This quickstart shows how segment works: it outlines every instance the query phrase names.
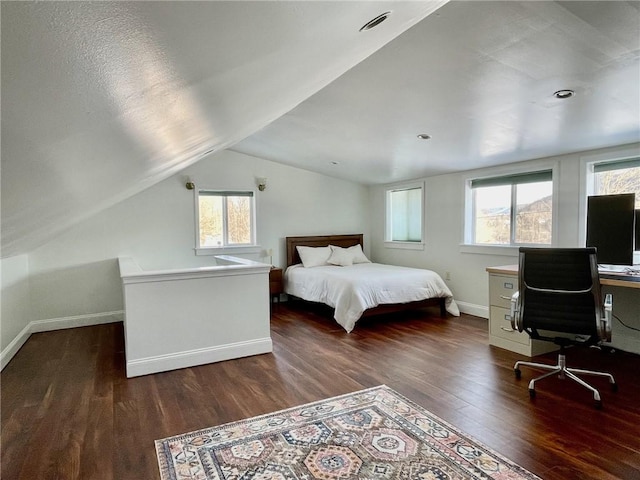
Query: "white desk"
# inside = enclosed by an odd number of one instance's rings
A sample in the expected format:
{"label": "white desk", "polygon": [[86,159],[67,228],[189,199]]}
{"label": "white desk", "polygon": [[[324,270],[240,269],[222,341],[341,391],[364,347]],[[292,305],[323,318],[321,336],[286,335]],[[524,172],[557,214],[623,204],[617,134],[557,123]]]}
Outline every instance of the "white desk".
{"label": "white desk", "polygon": [[[626,288],[633,288],[640,289],[640,276],[634,276],[623,273],[611,273],[600,273],[600,281],[601,285],[618,286]],[[507,266],[487,267],[486,272],[506,275],[512,275],[517,276],[518,272],[518,265],[505,265]]]}
{"label": "white desk", "polygon": [[[493,345],[528,356],[533,356],[559,349],[558,347],[550,342],[531,340],[526,333],[513,330],[510,323],[510,297],[518,288],[518,265],[506,265],[486,268],[489,275],[489,343]],[[636,298],[640,292],[630,291],[626,293],[627,289],[640,290],[640,277],[621,273],[601,273],[600,278],[600,285],[614,287],[623,287],[625,291],[625,297],[633,297],[625,303],[631,303],[631,305],[620,305],[614,296],[614,310],[621,308],[629,314],[637,314],[639,304]],[[612,345],[627,351],[640,353],[637,346],[640,342],[634,338],[633,332],[625,332],[620,328],[616,326],[613,330]]]}

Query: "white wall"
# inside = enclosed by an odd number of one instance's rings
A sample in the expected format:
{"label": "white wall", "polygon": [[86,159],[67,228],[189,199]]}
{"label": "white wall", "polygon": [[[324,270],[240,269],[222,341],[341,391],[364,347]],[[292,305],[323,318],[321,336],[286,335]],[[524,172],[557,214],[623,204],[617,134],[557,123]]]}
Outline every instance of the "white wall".
{"label": "white wall", "polygon": [[2,259],[0,263],[1,281],[1,303],[0,330],[0,350],[4,351],[11,342],[26,328],[30,321],[29,278],[28,255],[20,255]]}
{"label": "white wall", "polygon": [[[392,249],[384,246],[384,217],[382,213],[373,217],[371,228],[372,234],[372,255],[379,262],[430,268],[445,278],[445,272],[450,272],[451,280],[447,282],[458,302],[486,307],[488,303],[488,291],[486,267],[516,263],[517,248],[479,249],[462,247],[464,222],[465,179],[500,174],[505,167],[495,167],[425,178],[425,241],[425,251]],[[576,177],[579,171],[580,155],[575,154],[549,159],[536,160],[515,165],[530,168],[547,168],[557,164],[560,180],[560,192],[558,200],[561,227],[557,233],[558,246],[578,245],[578,191],[579,183]],[[371,200],[373,211],[384,212],[385,193],[387,186],[380,186],[371,190]],[[497,253],[483,253],[487,250],[496,250]],[[505,168],[514,168],[513,164]]]}
{"label": "white wall", "polygon": [[[428,268],[438,272],[444,279],[446,271],[450,272],[451,280],[447,282],[462,311],[488,317],[488,278],[485,267],[517,263],[517,248],[498,248],[498,254],[479,253],[472,248],[460,246],[463,240],[464,199],[465,179],[499,174],[506,168],[514,168],[513,164],[507,167],[488,168],[425,178],[425,203],[426,245],[424,251],[391,249],[384,246],[384,206],[386,186],[378,186],[370,189],[372,213],[371,234],[371,250],[373,259],[379,262]],[[629,146],[613,148],[534,160],[519,164],[533,169],[555,165],[558,173],[559,191],[555,201],[558,207],[557,236],[557,246],[564,247],[580,246],[582,241],[580,216],[585,214],[581,209],[581,164],[584,158],[605,158],[609,155],[613,158],[621,152],[629,153]],[[640,329],[640,290],[618,294],[619,302],[614,298],[614,312],[635,327]],[[623,328],[614,322],[613,335],[632,339],[640,349],[640,333]],[[636,152],[640,145],[634,145]]]}
{"label": "white wall", "polygon": [[[285,261],[284,236],[296,235],[340,233],[369,233],[368,189],[364,186],[230,151],[223,151],[205,158],[184,171],[85,221],[29,254],[30,278],[33,320],[82,316],[122,310],[123,302],[117,263],[117,256],[131,256],[146,270],[214,265],[213,257],[195,256],[194,195],[185,186],[184,176],[190,176],[200,188],[256,189],[257,238],[263,249],[274,248],[273,264],[282,266]],[[268,177],[267,189],[261,193],[255,188],[255,177]]]}

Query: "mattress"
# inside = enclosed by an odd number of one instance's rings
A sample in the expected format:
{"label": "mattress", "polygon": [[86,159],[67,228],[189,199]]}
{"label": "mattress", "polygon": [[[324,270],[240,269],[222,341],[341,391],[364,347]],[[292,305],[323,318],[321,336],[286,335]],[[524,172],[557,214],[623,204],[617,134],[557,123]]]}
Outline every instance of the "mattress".
{"label": "mattress", "polygon": [[308,301],[321,302],[335,309],[334,318],[347,332],[351,332],[365,310],[381,305],[406,303],[434,298],[444,298],[447,312],[455,316],[459,316],[459,309],[449,288],[438,274],[430,270],[373,263],[361,263],[348,266],[337,266],[329,265],[306,268],[299,264],[289,267],[285,273],[285,292]]}

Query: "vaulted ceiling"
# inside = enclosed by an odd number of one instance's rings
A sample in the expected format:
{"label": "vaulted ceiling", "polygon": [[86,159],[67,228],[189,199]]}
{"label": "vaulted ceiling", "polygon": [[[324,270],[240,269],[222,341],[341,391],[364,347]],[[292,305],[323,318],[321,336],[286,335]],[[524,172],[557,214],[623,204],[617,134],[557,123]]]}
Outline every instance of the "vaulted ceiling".
{"label": "vaulted ceiling", "polygon": [[[234,150],[365,183],[380,184],[640,141],[640,2],[451,1],[323,89],[257,133],[235,145]],[[567,99],[554,98],[554,91],[572,89],[576,95]],[[429,134],[430,140],[419,140],[417,134]]]}
{"label": "vaulted ceiling", "polygon": [[[227,148],[326,174],[373,184],[638,141],[640,137],[640,4],[636,2],[436,2],[277,2],[2,2],[2,257],[27,252],[71,225],[178,172],[209,153]],[[363,23],[388,10],[391,16],[374,29],[358,32]],[[560,101],[551,95],[559,89],[574,89],[575,97]],[[431,135],[431,140],[417,140],[419,132]]]}

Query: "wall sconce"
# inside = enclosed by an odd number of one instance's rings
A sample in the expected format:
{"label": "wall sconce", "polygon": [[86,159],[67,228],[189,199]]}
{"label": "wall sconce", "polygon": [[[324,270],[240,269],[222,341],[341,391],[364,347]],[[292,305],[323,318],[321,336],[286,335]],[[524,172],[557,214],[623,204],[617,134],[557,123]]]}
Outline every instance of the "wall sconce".
{"label": "wall sconce", "polygon": [[190,190],[194,190],[195,188],[195,184],[190,177],[189,178],[188,176],[184,178],[185,182],[186,189]]}
{"label": "wall sconce", "polygon": [[260,177],[256,179],[256,180],[259,191],[264,191],[266,188],[267,180],[268,179],[264,177]]}

